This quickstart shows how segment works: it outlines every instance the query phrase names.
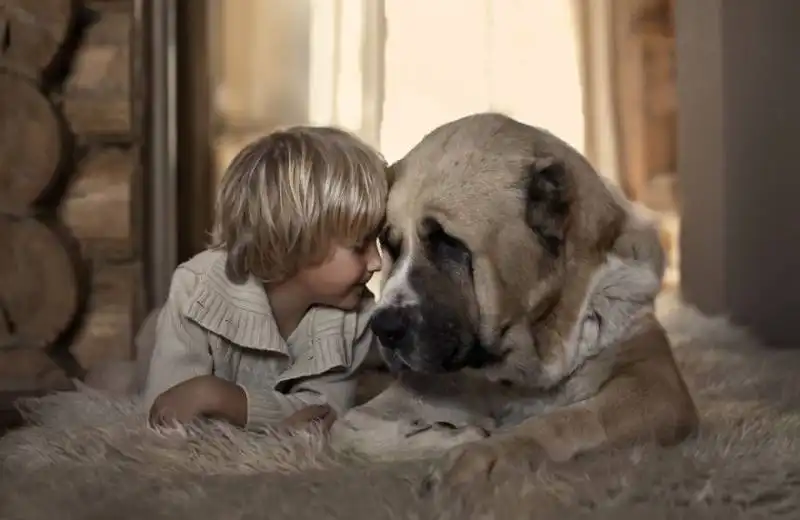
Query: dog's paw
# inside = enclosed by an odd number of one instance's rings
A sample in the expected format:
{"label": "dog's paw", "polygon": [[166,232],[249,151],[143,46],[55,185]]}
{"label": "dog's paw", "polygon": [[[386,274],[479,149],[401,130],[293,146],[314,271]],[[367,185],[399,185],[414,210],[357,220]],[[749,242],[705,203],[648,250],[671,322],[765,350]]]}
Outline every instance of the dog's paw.
{"label": "dog's paw", "polygon": [[489,435],[485,429],[472,425],[457,427],[449,423],[439,422],[429,424],[419,421],[407,426],[405,444],[415,452],[422,454],[442,453],[457,446],[470,443],[484,439]]}
{"label": "dog's paw", "polygon": [[487,486],[495,486],[501,484],[517,470],[532,471],[545,459],[544,451],[535,444],[528,441],[506,436],[496,436],[454,447],[447,452],[440,460],[436,461],[422,484],[421,491],[423,495],[438,495],[456,492],[470,493]]}

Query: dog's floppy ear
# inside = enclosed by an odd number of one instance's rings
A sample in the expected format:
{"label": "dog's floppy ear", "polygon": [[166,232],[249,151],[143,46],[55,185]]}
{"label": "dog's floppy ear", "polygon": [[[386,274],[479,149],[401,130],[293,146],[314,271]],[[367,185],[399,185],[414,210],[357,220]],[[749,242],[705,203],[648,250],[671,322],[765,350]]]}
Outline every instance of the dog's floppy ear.
{"label": "dog's floppy ear", "polygon": [[528,225],[533,231],[547,251],[554,256],[558,256],[565,240],[571,202],[570,198],[568,173],[563,162],[551,157],[537,159],[527,167],[525,182],[525,218]]}

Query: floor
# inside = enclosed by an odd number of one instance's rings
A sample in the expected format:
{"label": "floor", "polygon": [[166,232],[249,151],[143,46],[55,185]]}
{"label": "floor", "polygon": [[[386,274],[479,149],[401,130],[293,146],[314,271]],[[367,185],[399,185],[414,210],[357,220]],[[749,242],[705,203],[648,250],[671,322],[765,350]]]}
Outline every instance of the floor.
{"label": "floor", "polygon": [[377,517],[464,520],[487,518],[531,518],[561,520],[567,518],[628,520],[678,518],[686,520],[745,519],[797,520],[800,516],[800,426],[800,386],[796,383],[800,365],[799,351],[769,349],[721,319],[711,319],[681,305],[675,294],[665,294],[658,306],[658,315],[673,341],[675,356],[703,416],[702,433],[669,450],[613,451],[567,464],[551,465],[532,474],[526,457],[503,462],[504,478],[468,488],[461,499],[442,502],[421,500],[417,483],[429,469],[429,461],[370,464],[330,458],[332,452],[312,437],[296,435],[290,444],[267,437],[260,443],[242,431],[206,425],[195,430],[176,430],[153,436],[143,434],[144,422],[135,427],[125,422],[126,408],[116,403],[72,396],[63,400],[65,424],[51,424],[22,437],[6,436],[0,444],[0,517],[26,520],[57,518],[119,518],[123,520],[167,520],[177,516],[199,520],[232,517],[261,518],[267,509],[272,520],[334,519],[365,520]]}
{"label": "floor", "polygon": [[35,392],[14,392],[0,391],[0,437],[13,428],[23,425],[23,420],[21,416],[14,406],[14,403],[17,399],[25,397],[32,397],[39,394]]}

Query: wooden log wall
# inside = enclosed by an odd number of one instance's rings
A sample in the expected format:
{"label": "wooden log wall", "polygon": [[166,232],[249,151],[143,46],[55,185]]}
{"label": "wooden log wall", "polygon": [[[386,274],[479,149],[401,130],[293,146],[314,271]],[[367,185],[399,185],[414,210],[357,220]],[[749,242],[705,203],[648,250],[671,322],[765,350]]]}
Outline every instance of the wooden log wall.
{"label": "wooden log wall", "polygon": [[135,23],[133,0],[3,0],[0,4],[0,392],[47,391],[71,387],[70,379],[103,362],[132,358],[131,340],[142,277],[139,230],[141,130],[138,121],[140,31]]}

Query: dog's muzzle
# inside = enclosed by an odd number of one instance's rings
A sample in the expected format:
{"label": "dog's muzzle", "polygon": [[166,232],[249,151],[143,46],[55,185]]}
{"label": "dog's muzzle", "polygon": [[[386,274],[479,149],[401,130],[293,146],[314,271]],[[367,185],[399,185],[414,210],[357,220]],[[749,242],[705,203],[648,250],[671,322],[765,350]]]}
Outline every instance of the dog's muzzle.
{"label": "dog's muzzle", "polygon": [[394,351],[407,349],[411,347],[412,327],[414,320],[414,311],[409,307],[387,307],[379,310],[372,316],[370,323],[370,328],[377,337],[383,347]]}

